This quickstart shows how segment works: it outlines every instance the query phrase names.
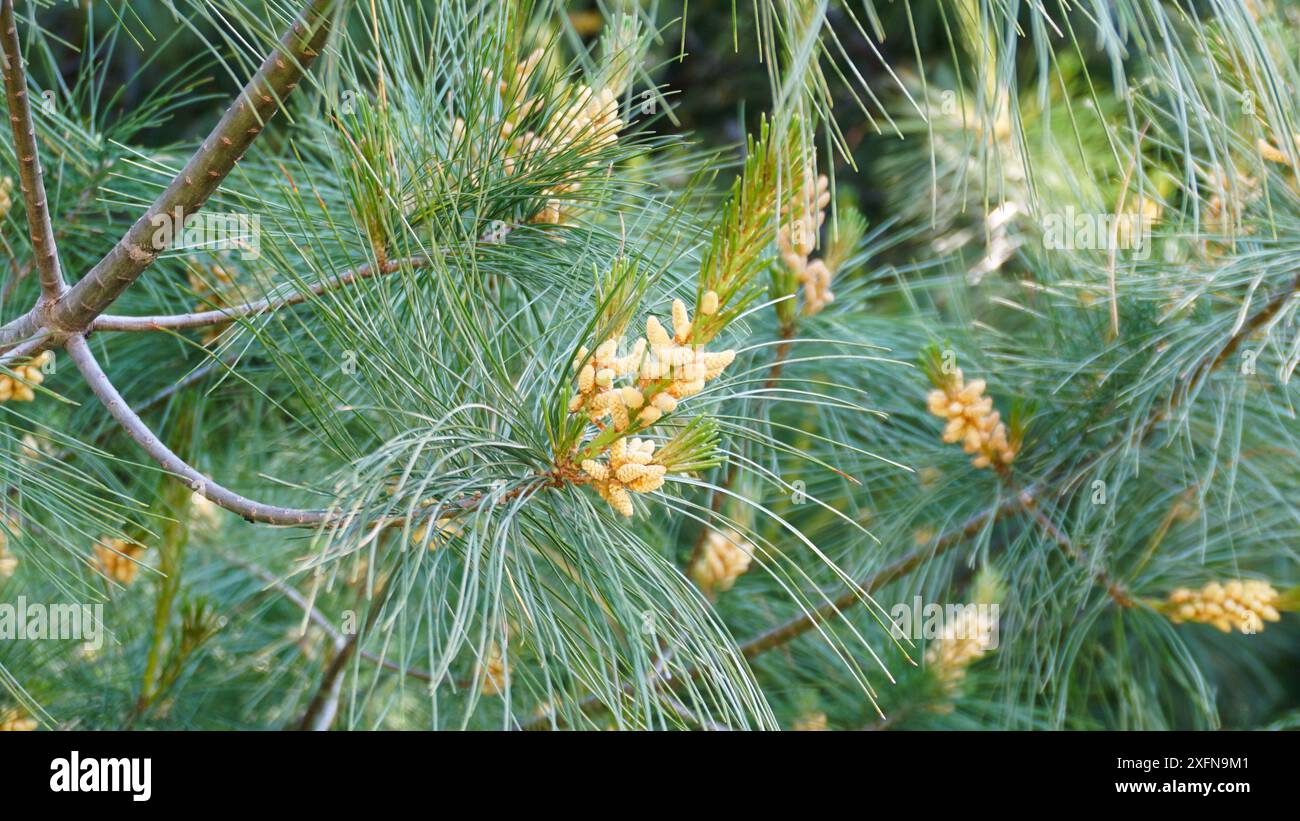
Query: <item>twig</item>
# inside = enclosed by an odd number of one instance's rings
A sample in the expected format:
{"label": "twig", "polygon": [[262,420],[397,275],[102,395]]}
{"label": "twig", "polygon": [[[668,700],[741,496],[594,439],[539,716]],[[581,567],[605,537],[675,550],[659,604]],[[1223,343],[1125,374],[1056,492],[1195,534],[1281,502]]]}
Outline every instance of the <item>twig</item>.
{"label": "twig", "polygon": [[865,732],[890,730],[899,724],[905,716],[913,712],[913,705],[909,704],[905,704],[896,711],[891,711],[890,715],[884,718],[880,718],[865,726],[858,729]]}
{"label": "twig", "polygon": [[349,636],[342,646],[338,648],[325,672],[320,685],[298,726],[298,730],[323,731],[328,730],[332,725],[337,713],[343,681],[342,670],[354,653],[360,636],[359,631]]}
{"label": "twig", "polygon": [[[1300,293],[1300,274],[1297,274],[1290,286],[1277,294],[1257,313],[1244,323],[1233,335],[1213,360],[1205,360],[1189,382],[1189,391],[1200,384],[1211,372],[1219,367],[1238,349],[1245,339],[1269,321],[1294,297]],[[1149,431],[1163,418],[1163,414],[1153,418],[1144,433]]]}
{"label": "twig", "polygon": [[714,732],[729,732],[731,728],[700,716],[691,710],[674,697],[665,695],[664,701],[667,706],[683,720],[697,724],[702,730]]}
{"label": "twig", "polygon": [[340,649],[345,642],[344,636],[323,613],[313,606],[299,590],[281,580],[269,571],[257,565],[240,559],[223,551],[218,551],[219,556],[227,562],[241,568],[266,584],[270,588],[282,595],[304,613],[307,618],[323,630],[330,638],[336,649]]}
{"label": "twig", "polygon": [[[1150,122],[1144,124],[1137,136],[1135,149],[1125,173],[1120,189],[1120,195],[1109,235],[1108,276],[1110,328],[1110,339],[1118,338],[1120,331],[1120,320],[1118,310],[1118,297],[1116,271],[1120,221],[1124,216],[1124,208],[1132,178],[1140,155],[1143,140],[1150,126]],[[1129,238],[1131,243],[1135,238],[1140,242],[1139,233],[1142,229],[1142,204],[1140,200],[1135,215],[1136,225],[1133,220],[1129,221]]]}
{"label": "twig", "polygon": [[168,448],[128,405],[100,367],[82,336],[73,336],[65,343],[68,353],[98,399],[125,430],[148,454],[166,470],[187,482],[193,490],[211,501],[252,521],[286,526],[311,526],[338,522],[345,514],[322,510],[307,510],[268,505],[248,499],[214,482],[190,466]]}
{"label": "twig", "polygon": [[363,280],[389,274],[408,264],[415,269],[426,267],[430,262],[429,258],[420,256],[393,260],[377,265],[365,264],[329,280],[316,284],[304,291],[299,291],[288,296],[262,299],[228,307],[192,313],[146,316],[120,316],[106,314],[96,317],[91,326],[96,331],[114,331],[137,332],[190,329],[218,325],[275,311],[305,302],[310,296],[318,296],[328,291],[350,285]]}
{"label": "twig", "polygon": [[[82,213],[94,199],[107,172],[111,166],[111,162],[104,161],[98,164],[95,171],[90,177],[89,184],[82,192],[68,211],[60,217],[61,226],[54,231],[54,242],[56,246],[66,237],[70,226],[79,226],[78,221]],[[35,265],[35,259],[28,260],[19,268],[16,259],[11,259],[13,273],[0,293],[0,300],[7,302],[17,286],[29,276]]]}
{"label": "twig", "polygon": [[1088,560],[1076,547],[1068,536],[1048,517],[1038,508],[1036,499],[1028,493],[1016,490],[1013,485],[1014,490],[1023,510],[1030,515],[1069,558],[1091,571],[1094,581],[1098,583],[1116,603],[1125,608],[1132,608],[1135,603],[1124,587],[1113,579],[1104,567],[1091,568]]}
{"label": "twig", "polygon": [[237,356],[232,355],[220,360],[213,360],[195,369],[189,374],[175,383],[160,390],[148,399],[133,408],[135,414],[142,414],[161,404],[175,394],[192,386],[205,379],[220,367],[231,369],[237,360]]}
{"label": "twig", "polygon": [[12,0],[3,0],[0,10],[0,42],[3,46],[3,75],[22,190],[26,207],[26,216],[34,254],[38,266],[42,297],[34,311],[44,312],[52,309],[67,289],[61,270],[51,222],[27,90],[27,83],[15,21]]}
{"label": "twig", "polygon": [[373,603],[362,626],[348,637],[343,646],[339,648],[330,664],[326,669],[321,682],[298,725],[299,730],[325,731],[331,727],[337,712],[343,680],[342,671],[355,652],[361,637],[372,625],[394,587],[390,586],[384,591],[382,601]]}
{"label": "twig", "polygon": [[1021,502],[1018,498],[1008,499],[969,518],[961,525],[943,533],[932,543],[916,549],[864,578],[833,601],[807,613],[800,615],[745,642],[740,649],[745,658],[752,658],[770,649],[785,644],[858,603],[878,589],[911,571],[928,559],[935,557],[978,533],[990,523],[1019,508]]}
{"label": "twig", "polygon": [[[65,347],[94,394],[123,429],[163,468],[186,482],[193,490],[219,506],[236,513],[249,521],[283,526],[306,527],[339,527],[356,520],[356,514],[342,511],[302,509],[264,504],[239,495],[202,474],[171,451],[129,406],[100,366],[82,336],[74,335],[66,341]],[[475,510],[487,496],[480,492],[439,508],[457,515]],[[530,487],[556,487],[565,483],[563,477],[539,474],[536,478],[544,482],[539,485],[521,485],[499,496],[500,500],[515,498]],[[377,518],[370,525],[386,530],[406,524],[408,516]]]}

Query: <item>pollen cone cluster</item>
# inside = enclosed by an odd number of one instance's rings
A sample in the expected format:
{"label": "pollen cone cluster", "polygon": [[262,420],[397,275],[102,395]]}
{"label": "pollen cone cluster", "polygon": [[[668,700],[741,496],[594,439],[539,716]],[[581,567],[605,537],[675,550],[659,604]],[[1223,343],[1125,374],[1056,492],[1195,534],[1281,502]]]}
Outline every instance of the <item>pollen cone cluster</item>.
{"label": "pollen cone cluster", "polygon": [[[617,139],[618,134],[625,125],[619,114],[618,98],[609,88],[595,91],[584,85],[578,85],[573,98],[540,135],[528,134],[524,149],[527,153],[545,156],[576,150],[582,155],[594,154]],[[533,222],[543,224],[563,224],[567,217],[565,197],[571,197],[580,187],[580,173],[575,171],[569,179],[544,190],[543,194],[549,197],[543,209],[533,218]],[[589,170],[597,166],[597,161],[593,160],[586,163],[582,170]]]}
{"label": "pollen cone cluster", "polygon": [[1235,628],[1243,634],[1253,634],[1262,630],[1265,621],[1276,622],[1280,618],[1278,609],[1280,594],[1268,583],[1255,580],[1233,580],[1225,583],[1210,582],[1198,590],[1180,588],[1171,593],[1163,609],[1174,623],[1191,622],[1209,624],[1226,633]]}
{"label": "pollen cone cluster", "polygon": [[508,670],[506,662],[498,644],[493,643],[489,649],[487,659],[483,662],[480,672],[480,692],[486,696],[496,696],[503,692],[508,680]]}
{"label": "pollen cone cluster", "polygon": [[584,460],[580,468],[591,479],[599,495],[621,514],[629,517],[634,513],[629,491],[639,493],[653,492],[662,486],[667,469],[665,465],[653,463],[655,444],[652,440],[635,438],[630,439],[620,438],[613,443],[609,451],[609,459],[606,464],[595,460]]}
{"label": "pollen cone cluster", "polygon": [[709,530],[699,551],[690,564],[687,571],[690,578],[708,595],[714,595],[731,589],[737,578],[749,569],[755,548],[733,529],[721,531]]}
{"label": "pollen cone cluster", "polygon": [[191,495],[190,504],[191,509],[190,518],[192,532],[216,533],[220,528],[222,517],[222,509],[210,500],[196,492]]}
{"label": "pollen cone cluster", "polygon": [[829,731],[829,725],[828,718],[825,713],[817,712],[804,714],[794,721],[791,728],[793,731],[800,732]]}
{"label": "pollen cone cluster", "polygon": [[584,346],[573,364],[578,373],[578,392],[571,401],[569,408],[571,412],[586,411],[594,421],[610,418],[616,430],[626,430],[630,421],[630,412],[635,412],[644,405],[644,397],[637,387],[629,385],[616,386],[615,381],[636,373],[644,356],[647,342],[640,338],[628,354],[619,357],[618,351],[621,340],[609,339],[600,345],[586,362],[588,351]]}
{"label": "pollen cone cluster", "polygon": [[804,313],[810,315],[816,314],[833,301],[834,296],[830,289],[833,272],[823,259],[810,260],[830,201],[829,182],[825,174],[814,177],[810,169],[804,176],[803,183],[782,211],[785,221],[778,230],[778,248],[785,263],[798,277],[804,291]]}
{"label": "pollen cone cluster", "polygon": [[964,678],[970,665],[988,653],[991,643],[991,625],[982,622],[976,608],[963,609],[958,619],[946,623],[940,636],[928,645],[925,658],[927,666],[931,668],[939,681],[951,687]]}
{"label": "pollen cone cluster", "polygon": [[[586,413],[602,430],[604,447],[581,462],[580,467],[602,497],[621,514],[631,517],[633,509],[630,492],[649,493],[661,487],[669,465],[654,462],[654,441],[625,437],[659,422],[663,416],[676,410],[680,399],[700,392],[708,381],[718,377],[735,359],[735,351],[710,352],[692,343],[692,321],[683,301],[673,300],[673,333],[671,335],[653,315],[646,321],[646,336],[638,339],[627,354],[619,355],[620,338],[608,339],[591,352],[582,347],[574,361],[577,392],[568,403],[570,413]],[[701,297],[699,314],[713,317],[720,308],[718,295],[710,290]],[[608,453],[608,461],[600,461],[599,457]]]}
{"label": "pollen cone cluster", "polygon": [[4,218],[12,208],[12,200],[13,178],[6,176],[0,179],[0,219]]}
{"label": "pollen cone cluster", "polygon": [[95,558],[100,571],[106,576],[124,585],[128,585],[133,582],[139,571],[139,560],[144,552],[144,547],[140,544],[116,538],[102,539],[94,547]]}
{"label": "pollen cone cluster", "polygon": [[972,464],[977,468],[1009,464],[1014,461],[1017,451],[1016,445],[1009,441],[1006,426],[1000,420],[1000,413],[993,410],[993,400],[983,395],[986,384],[984,380],[973,380],[969,383],[965,382],[961,370],[957,369],[945,386],[931,391],[927,398],[930,413],[948,420],[943,433],[943,441],[947,443],[960,443],[966,453],[972,455]]}
{"label": "pollen cone cluster", "polygon": [[0,374],[0,402],[9,401],[33,401],[35,397],[33,386],[41,384],[44,380],[43,368],[53,361],[54,355],[51,351],[45,351],[25,364],[12,367],[12,374]]}
{"label": "pollen cone cluster", "polygon": [[[610,88],[596,89],[580,84],[565,87],[554,111],[539,130],[524,130],[525,122],[544,107],[547,101],[540,95],[527,96],[527,90],[544,54],[543,49],[538,49],[514,67],[509,77],[497,81],[492,72],[485,70],[484,74],[489,83],[494,81],[505,113],[499,131],[500,138],[506,142],[503,161],[506,175],[528,174],[565,153],[571,153],[580,158],[567,178],[542,190],[542,195],[547,198],[541,210],[531,218],[532,222],[542,224],[563,224],[568,216],[568,201],[579,188],[582,173],[596,167],[598,160],[580,161],[616,141],[625,124],[619,113],[618,90]],[[453,122],[452,142],[457,145],[465,139],[467,128],[462,117]],[[477,158],[478,150],[471,145],[470,156]]]}
{"label": "pollen cone cluster", "polygon": [[20,708],[12,708],[0,713],[0,732],[13,731],[34,731],[37,727],[37,723],[30,715]]}
{"label": "pollen cone cluster", "polygon": [[[677,401],[702,391],[707,381],[717,378],[735,360],[734,350],[710,352],[690,343],[693,324],[685,304],[679,298],[672,302],[672,318],[673,332],[671,336],[657,318],[651,315],[646,321],[646,337],[652,354],[642,363],[640,373],[642,384],[647,387],[649,408],[641,416],[643,424],[651,424],[664,414],[676,409]],[[701,298],[700,313],[707,316],[717,312],[717,295],[710,291]]]}
{"label": "pollen cone cluster", "polygon": [[[654,315],[646,321],[646,336],[637,340],[628,354],[618,356],[620,340],[612,338],[601,344],[587,361],[588,349],[581,349],[575,363],[578,392],[570,401],[569,410],[573,412],[585,411],[597,422],[609,417],[615,429],[621,431],[633,423],[639,428],[655,424],[663,415],[675,411],[679,400],[700,392],[708,381],[717,378],[735,359],[735,351],[710,352],[689,343],[692,324],[687,308],[681,300],[673,300],[673,334],[669,333]],[[718,296],[710,291],[701,298],[700,312],[708,317],[718,310]],[[635,384],[616,384],[623,377],[635,377]]]}

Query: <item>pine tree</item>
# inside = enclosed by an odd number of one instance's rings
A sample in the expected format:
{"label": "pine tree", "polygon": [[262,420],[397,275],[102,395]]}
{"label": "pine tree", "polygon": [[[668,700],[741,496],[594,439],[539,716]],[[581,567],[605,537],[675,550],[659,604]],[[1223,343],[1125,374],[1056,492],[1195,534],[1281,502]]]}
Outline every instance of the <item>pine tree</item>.
{"label": "pine tree", "polygon": [[[0,729],[47,727],[581,729],[1129,728],[1294,726],[1300,512],[1293,374],[1300,357],[1295,243],[1300,235],[1300,18],[1282,3],[1215,0],[1194,16],[1179,4],[1134,0],[1089,6],[948,0],[928,8],[766,0],[749,9],[605,3],[595,12],[549,1],[251,0],[84,5],[77,48],[49,28],[53,7],[0,0],[10,148],[0,149],[0,239],[7,257],[0,316],[0,601],[97,604],[98,639],[0,642]],[[692,61],[686,34],[749,70],[760,93],[710,117],[742,126],[738,146],[679,127],[702,112],[664,78]],[[152,64],[186,37],[207,45],[163,72]],[[139,80],[106,83],[121,52],[134,54]],[[192,140],[168,130],[191,119],[204,127]]]}

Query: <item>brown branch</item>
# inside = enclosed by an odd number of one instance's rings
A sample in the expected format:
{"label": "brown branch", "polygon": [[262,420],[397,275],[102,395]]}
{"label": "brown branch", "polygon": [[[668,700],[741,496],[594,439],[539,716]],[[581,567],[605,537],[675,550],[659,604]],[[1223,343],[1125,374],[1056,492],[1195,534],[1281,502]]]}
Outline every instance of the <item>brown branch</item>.
{"label": "brown branch", "polygon": [[232,369],[238,359],[238,355],[232,355],[222,359],[216,359],[196,368],[190,373],[175,383],[158,391],[148,399],[133,408],[137,415],[142,414],[165,402],[172,396],[206,379],[219,368]]}
{"label": "brown branch", "polygon": [[305,302],[308,298],[367,279],[390,274],[406,263],[413,268],[423,268],[431,263],[428,257],[419,256],[392,260],[376,265],[368,264],[357,267],[331,279],[316,284],[305,290],[282,297],[268,298],[201,312],[146,316],[121,316],[105,314],[94,319],[92,329],[96,331],[115,331],[138,332],[191,329],[219,325],[272,312]]}
{"label": "brown branch", "polygon": [[[216,504],[241,516],[251,522],[298,527],[340,527],[359,520],[357,513],[334,510],[292,508],[264,504],[239,495],[200,473],[169,449],[129,406],[100,366],[83,337],[74,335],[64,343],[68,353],[96,397],[125,431],[160,466],[189,485],[193,490]],[[423,514],[431,518],[445,510],[452,516],[475,511],[489,496],[484,493],[478,493]],[[566,482],[566,478],[557,474],[536,474],[537,484],[519,486],[499,495],[500,500],[512,499],[533,488],[558,487]],[[387,530],[407,524],[408,516],[376,518],[369,525]]]}
{"label": "brown branch", "polygon": [[745,642],[740,649],[745,658],[752,658],[770,649],[785,644],[858,603],[885,585],[910,572],[924,561],[937,556],[978,533],[988,525],[1020,507],[1021,501],[1014,497],[976,514],[957,527],[944,532],[932,543],[918,548],[868,575],[836,599],[816,609],[791,619]]}
{"label": "brown branch", "polygon": [[[54,231],[54,245],[59,245],[69,233],[69,226],[80,228],[78,221],[99,190],[105,175],[111,166],[111,162],[100,162],[90,177],[89,183],[68,211],[60,217],[61,226]],[[35,266],[36,259],[29,259],[19,268],[16,259],[11,259],[13,273],[0,293],[0,300],[7,302],[14,291],[30,274]]]}
{"label": "brown branch", "polygon": [[[1240,346],[1249,336],[1273,318],[1285,305],[1293,297],[1300,293],[1300,274],[1297,274],[1290,286],[1277,294],[1256,314],[1249,319],[1233,335],[1213,360],[1205,361],[1193,377],[1190,384],[1194,386],[1198,385],[1213,371],[1222,365]],[[1150,427],[1157,423],[1162,416],[1152,420]]]}
{"label": "brown branch", "polygon": [[1016,495],[1022,509],[1029,514],[1070,559],[1091,571],[1093,580],[1121,607],[1130,608],[1136,604],[1123,585],[1113,579],[1104,567],[1091,568],[1088,560],[1077,548],[1069,537],[1048,517],[1038,507],[1037,500],[1027,492],[1016,491]]}
{"label": "brown branch", "polygon": [[[344,644],[338,648],[325,671],[320,684],[298,725],[297,729],[304,731],[312,730],[321,731],[330,729],[336,716],[339,698],[343,681],[342,671],[355,652],[360,634],[359,631],[349,636]],[[377,612],[377,608],[371,612]]]}
{"label": "brown branch", "polygon": [[202,209],[303,77],[306,70],[319,55],[328,36],[336,0],[311,0],[186,165],[108,254],[106,255],[47,312],[39,307],[0,328],[0,345],[12,345],[47,328],[51,333],[46,348],[85,331],[122,294],[165,249],[154,238],[160,225],[181,219],[182,225],[173,225],[172,235],[180,234],[185,219]]}
{"label": "brown branch", "polygon": [[53,308],[67,289],[62,273],[50,218],[48,203],[37,146],[20,46],[14,16],[12,0],[4,0],[0,6],[0,43],[3,47],[3,74],[21,186],[26,206],[26,216],[34,255],[38,266],[42,295],[35,310],[41,314]]}
{"label": "brown branch", "polygon": [[362,635],[372,626],[396,585],[389,585],[382,594],[382,599],[372,604],[363,624],[355,631],[337,651],[325,671],[319,686],[300,721],[297,729],[302,730],[324,731],[330,729],[336,716],[343,679],[342,672],[347,663],[355,653]]}
{"label": "brown branch", "polygon": [[99,365],[82,336],[72,336],[66,343],[67,351],[94,394],[130,436],[164,469],[187,482],[193,490],[213,502],[240,515],[250,521],[289,526],[316,526],[324,524],[336,524],[350,517],[339,512],[322,510],[308,510],[267,505],[246,498],[214,482],[183,461],[165,445],[127,404]]}
{"label": "brown branch", "polygon": [[228,562],[237,566],[262,581],[270,588],[284,596],[289,602],[302,611],[309,621],[315,624],[328,635],[336,650],[341,649],[346,640],[344,636],[323,613],[312,604],[299,590],[277,578],[274,574],[256,565],[246,562],[224,552],[220,555]]}

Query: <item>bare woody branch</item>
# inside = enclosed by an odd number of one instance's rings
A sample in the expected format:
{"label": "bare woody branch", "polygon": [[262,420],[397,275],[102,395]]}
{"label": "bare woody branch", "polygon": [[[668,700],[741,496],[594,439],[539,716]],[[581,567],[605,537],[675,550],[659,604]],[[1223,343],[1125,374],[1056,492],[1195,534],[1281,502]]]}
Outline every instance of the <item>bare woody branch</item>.
{"label": "bare woody branch", "polygon": [[1019,492],[1022,509],[1030,515],[1050,538],[1060,547],[1069,558],[1089,570],[1095,583],[1103,589],[1118,605],[1128,608],[1136,605],[1123,585],[1116,581],[1104,567],[1094,567],[1060,528],[1038,508],[1037,500],[1031,494]]}
{"label": "bare woody branch", "polygon": [[[341,527],[358,520],[356,514],[347,511],[302,509],[264,504],[239,495],[202,474],[170,450],[127,403],[102,369],[82,336],[74,335],[64,343],[70,357],[87,382],[93,394],[132,439],[160,466],[188,484],[193,490],[219,506],[231,511],[250,521],[282,526],[303,527]],[[477,509],[488,496],[474,493],[437,509],[453,516]],[[403,526],[409,519],[404,516],[361,518],[367,525],[387,529]],[[498,500],[516,497],[534,486],[522,485],[497,496]],[[558,487],[558,479],[538,474],[536,487]]]}
{"label": "bare woody branch", "polygon": [[64,338],[81,333],[129,287],[165,248],[156,247],[155,235],[161,219],[188,218],[201,209],[231,171],[320,54],[329,33],[333,9],[338,0],[311,0],[183,169],[105,257],[98,262],[46,315],[34,310],[0,329],[0,345],[10,345],[32,337],[43,326],[48,326],[55,337]]}
{"label": "bare woody branch", "polygon": [[162,467],[187,483],[198,493],[218,505],[234,512],[250,521],[289,526],[312,526],[334,522],[343,518],[342,514],[321,510],[309,510],[272,506],[250,500],[214,482],[183,461],[160,440],[128,405],[100,367],[82,336],[72,336],[66,343],[67,351],[95,395],[113,417],[138,444]]}
{"label": "bare woody branch", "polygon": [[148,399],[136,406],[133,410],[138,414],[142,414],[165,402],[171,397],[206,379],[219,369],[231,370],[238,361],[238,355],[230,355],[222,359],[214,359],[195,369],[190,373],[176,382],[160,390]]}
{"label": "bare woody branch", "polygon": [[934,542],[920,547],[868,575],[833,601],[791,619],[745,642],[740,649],[745,658],[753,658],[772,648],[785,644],[855,605],[888,583],[912,571],[923,562],[944,552],[977,534],[991,523],[1020,508],[1022,501],[1018,497],[1008,499],[971,517],[960,525],[941,534]]}
{"label": "bare woody branch", "polygon": [[419,268],[429,265],[428,257],[411,257],[386,261],[378,265],[367,264],[348,271],[338,276],[287,296],[263,299],[223,308],[191,313],[147,316],[122,316],[105,314],[96,318],[91,326],[94,331],[132,331],[136,332],[190,329],[218,325],[275,311],[304,302],[311,296],[318,296],[332,290],[350,285],[363,280],[393,273],[404,265]]}
{"label": "bare woody branch", "polygon": [[20,45],[16,27],[12,0],[4,0],[0,6],[0,43],[3,47],[3,77],[19,172],[32,248],[38,269],[43,303],[37,308],[47,310],[55,304],[67,288],[61,270],[37,146]]}

